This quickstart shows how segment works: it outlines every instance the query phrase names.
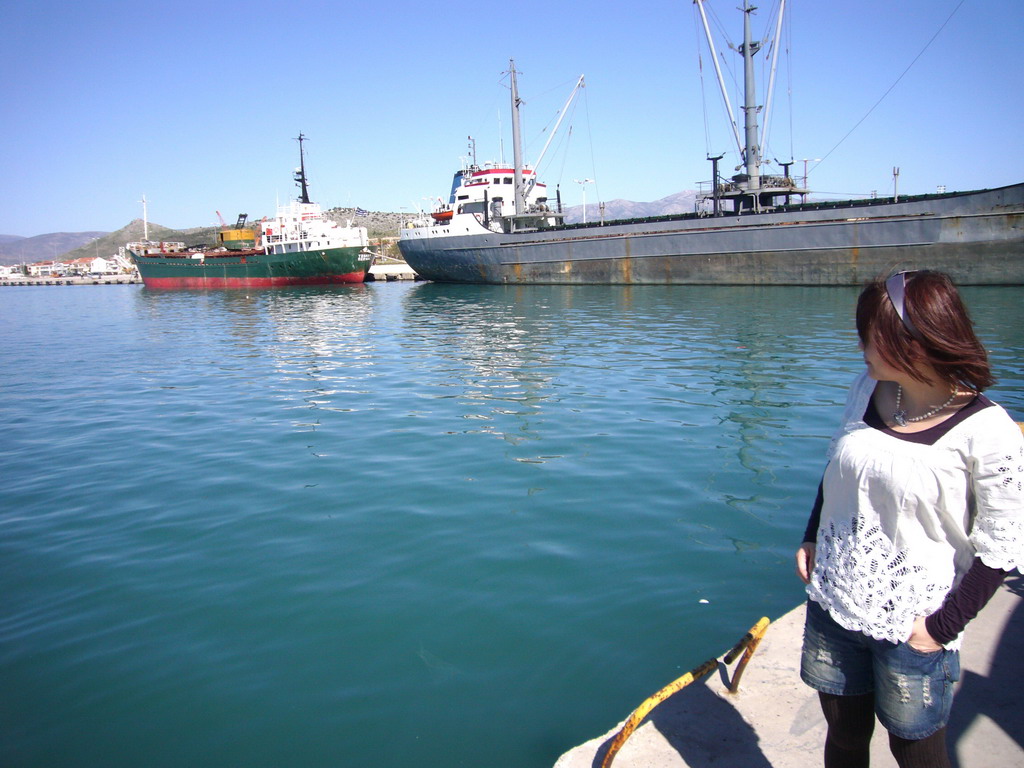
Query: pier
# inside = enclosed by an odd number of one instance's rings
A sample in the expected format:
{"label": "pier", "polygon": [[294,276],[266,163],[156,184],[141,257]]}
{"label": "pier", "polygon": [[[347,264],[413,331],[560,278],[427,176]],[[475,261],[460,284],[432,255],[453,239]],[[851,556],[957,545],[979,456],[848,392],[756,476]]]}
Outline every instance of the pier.
{"label": "pier", "polygon": [[367,281],[381,281],[418,280],[422,279],[410,266],[403,261],[389,259],[385,261],[376,263],[371,267],[367,276]]}
{"label": "pier", "polygon": [[[804,768],[821,764],[826,728],[816,693],[800,680],[799,669],[805,609],[803,604],[772,623],[746,669],[737,694],[729,694],[726,668],[719,662],[718,671],[679,691],[652,711],[608,764],[605,758],[612,740],[624,723],[560,756],[554,768],[711,768],[715,766],[743,766],[747,768]],[[966,630],[961,655],[961,673],[948,730],[948,745],[955,768],[986,768],[1024,765],[1024,709],[1021,705],[1018,685],[1024,674],[1024,577],[1013,573]],[[886,730],[877,723],[871,746],[871,765],[880,768],[895,768],[896,763],[889,750]]]}
{"label": "pier", "polygon": [[[139,275],[119,275],[56,277],[8,277],[0,279],[0,286],[49,286],[72,285],[102,285],[143,284]],[[389,282],[398,281],[421,280],[415,271],[404,262],[389,260],[385,263],[376,263],[368,271],[366,282],[384,281]]]}
{"label": "pier", "polygon": [[122,274],[121,275],[87,276],[53,277],[9,277],[0,279],[0,286],[28,286],[81,285],[107,285],[142,284],[141,278],[137,275]]}

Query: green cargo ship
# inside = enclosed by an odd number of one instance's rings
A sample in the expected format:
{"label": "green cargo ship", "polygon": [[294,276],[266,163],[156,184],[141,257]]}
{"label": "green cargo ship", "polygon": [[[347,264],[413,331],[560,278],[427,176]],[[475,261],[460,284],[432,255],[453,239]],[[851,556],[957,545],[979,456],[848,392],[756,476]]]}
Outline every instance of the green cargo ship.
{"label": "green cargo ship", "polygon": [[278,207],[276,218],[262,220],[257,242],[255,230],[244,228],[244,214],[235,228],[220,232],[220,246],[212,249],[186,249],[182,243],[141,242],[128,244],[127,248],[147,288],[240,288],[363,282],[372,262],[366,228],[339,224],[329,220],[318,205],[309,199],[302,144],[305,137],[300,134],[300,167],[294,178],[301,191],[299,199]]}

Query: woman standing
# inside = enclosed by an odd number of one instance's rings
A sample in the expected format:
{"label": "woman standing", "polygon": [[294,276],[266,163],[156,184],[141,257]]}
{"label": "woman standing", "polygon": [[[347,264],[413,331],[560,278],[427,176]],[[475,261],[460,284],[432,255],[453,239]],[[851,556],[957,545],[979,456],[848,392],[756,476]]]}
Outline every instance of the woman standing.
{"label": "woman standing", "polygon": [[955,286],[942,272],[903,272],[868,284],[858,299],[856,321],[866,366],[849,393],[841,426],[832,441],[818,497],[797,560],[797,573],[806,584],[809,597],[801,670],[803,680],[818,691],[828,730],[825,747],[825,768],[861,768],[869,765],[869,745],[876,717],[888,731],[891,750],[901,768],[940,768],[950,765],[944,736],[958,674],[961,632],[999,587],[1008,571],[1024,566],[1024,436],[1005,410],[980,393],[993,383],[987,358]]}

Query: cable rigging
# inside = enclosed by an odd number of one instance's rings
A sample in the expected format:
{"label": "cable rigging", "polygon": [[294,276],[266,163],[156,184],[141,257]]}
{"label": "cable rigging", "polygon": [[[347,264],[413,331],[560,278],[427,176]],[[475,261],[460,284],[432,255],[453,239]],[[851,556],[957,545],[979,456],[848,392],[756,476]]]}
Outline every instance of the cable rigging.
{"label": "cable rigging", "polygon": [[812,168],[816,168],[833,154],[859,127],[889,95],[896,87],[927,50],[952,19],[966,0],[961,0],[924,46],[892,84],[863,116]]}

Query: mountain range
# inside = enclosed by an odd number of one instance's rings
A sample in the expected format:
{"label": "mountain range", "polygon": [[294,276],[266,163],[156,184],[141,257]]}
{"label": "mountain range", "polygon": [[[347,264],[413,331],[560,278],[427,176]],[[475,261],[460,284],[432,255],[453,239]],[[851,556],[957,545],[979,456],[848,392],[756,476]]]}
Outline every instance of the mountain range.
{"label": "mountain range", "polygon": [[[683,191],[652,202],[640,202],[618,199],[604,203],[604,221],[682,214],[694,212],[698,193],[691,191]],[[583,205],[565,208],[565,223],[579,223],[583,221]],[[586,220],[592,223],[601,220],[601,204],[589,202],[586,206]]]}
{"label": "mountain range", "polygon": [[[67,261],[88,256],[110,256],[128,242],[143,240],[144,221],[136,219],[115,232],[90,231],[86,232],[60,232],[28,237],[0,235],[0,264],[5,265],[51,260]],[[640,202],[618,199],[604,203],[603,220],[626,219],[689,213],[695,210],[696,192],[683,191],[652,202]],[[328,217],[342,223],[347,220],[367,228],[370,238],[396,237],[409,215],[404,213],[372,212],[360,217],[353,208],[337,208],[327,211]],[[216,242],[217,227],[203,227],[175,230],[150,222],[148,226],[150,240],[181,241],[189,246]],[[566,223],[583,222],[583,205],[565,208]],[[600,203],[587,203],[586,218],[589,223],[601,220],[602,214]]]}
{"label": "mountain range", "polygon": [[72,249],[77,248],[109,233],[97,231],[91,232],[60,232],[28,237],[22,237],[10,235],[0,235],[0,264],[6,265],[57,259]]}

